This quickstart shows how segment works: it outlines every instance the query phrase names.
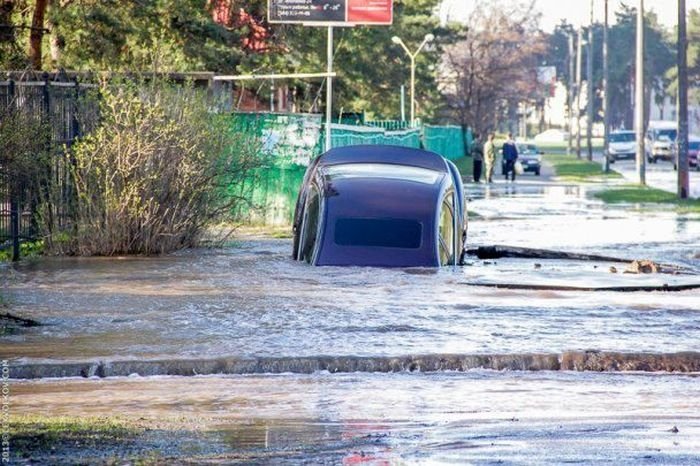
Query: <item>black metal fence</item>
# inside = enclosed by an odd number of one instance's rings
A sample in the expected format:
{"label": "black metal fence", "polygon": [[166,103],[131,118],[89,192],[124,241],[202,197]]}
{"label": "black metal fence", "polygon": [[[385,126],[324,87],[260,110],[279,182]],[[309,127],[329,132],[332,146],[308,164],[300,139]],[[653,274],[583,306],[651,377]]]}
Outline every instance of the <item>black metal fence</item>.
{"label": "black metal fence", "polygon": [[[51,204],[49,215],[58,215],[57,222],[60,226],[70,200],[70,193],[66,191],[68,184],[64,182],[70,171],[62,152],[82,133],[96,124],[98,117],[96,99],[87,97],[87,92],[96,85],[67,80],[51,79],[46,73],[38,77],[0,80],[0,118],[11,118],[21,113],[27,121],[36,122],[41,134],[33,134],[34,124],[20,137],[39,138],[43,141],[40,155],[47,163],[39,164],[44,172],[39,179],[52,180],[51,185],[60,190],[58,202]],[[10,249],[13,261],[19,259],[21,242],[36,240],[41,235],[36,220],[37,209],[42,201],[42,185],[35,179],[26,179],[23,172],[16,167],[2,166],[2,160],[12,160],[11,153],[0,159],[0,250]],[[12,150],[6,147],[0,147],[1,151]],[[37,143],[28,145],[36,148]]]}

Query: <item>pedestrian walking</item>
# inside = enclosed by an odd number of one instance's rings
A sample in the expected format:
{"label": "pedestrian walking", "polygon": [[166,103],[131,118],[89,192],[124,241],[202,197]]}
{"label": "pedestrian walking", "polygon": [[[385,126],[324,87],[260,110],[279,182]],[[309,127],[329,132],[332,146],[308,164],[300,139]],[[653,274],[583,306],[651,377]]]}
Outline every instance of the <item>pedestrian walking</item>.
{"label": "pedestrian walking", "polygon": [[504,175],[507,181],[509,172],[511,176],[511,181],[515,181],[516,172],[515,169],[515,164],[518,158],[518,152],[517,147],[513,138],[512,133],[509,133],[507,141],[504,144],[502,149],[503,155],[503,159],[505,163]]}
{"label": "pedestrian walking", "polygon": [[474,139],[472,143],[471,152],[473,160],[473,179],[475,183],[480,182],[482,172],[484,156],[484,152],[482,143],[480,139],[480,135],[476,134]]}
{"label": "pedestrian walking", "polygon": [[494,142],[495,135],[492,133],[487,136],[487,141],[484,145],[483,151],[484,155],[485,169],[485,181],[488,183],[492,183],[493,179],[493,174],[496,157],[496,148]]}

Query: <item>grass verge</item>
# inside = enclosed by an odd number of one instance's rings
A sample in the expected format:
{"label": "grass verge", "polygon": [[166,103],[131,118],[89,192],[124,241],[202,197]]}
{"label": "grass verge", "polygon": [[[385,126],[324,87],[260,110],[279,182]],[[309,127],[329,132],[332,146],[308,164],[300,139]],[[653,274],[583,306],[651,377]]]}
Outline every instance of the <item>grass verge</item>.
{"label": "grass verge", "polygon": [[[34,241],[28,241],[20,243],[20,258],[26,259],[27,258],[34,258],[43,255],[45,249],[44,240],[36,240]],[[12,258],[12,249],[10,245],[4,249],[0,250],[0,262],[9,262]]]}
{"label": "grass verge", "polygon": [[144,432],[145,427],[137,425],[128,421],[111,417],[88,417],[84,418],[68,417],[52,417],[40,416],[19,416],[11,418],[9,434],[12,440],[12,457],[17,460],[31,458],[40,452],[44,455],[50,455],[52,451],[61,454],[69,454],[77,450],[91,449],[97,451],[120,445],[135,443],[140,435]]}
{"label": "grass verge", "polygon": [[553,154],[549,153],[544,156],[545,161],[554,167],[555,175],[569,181],[596,181],[602,179],[618,179],[623,177],[619,173],[612,171],[608,173],[604,172],[602,167],[599,163],[577,158],[571,155]]}
{"label": "grass verge", "polygon": [[[566,152],[568,148],[568,142],[537,142],[536,145],[541,149],[553,152]],[[594,151],[602,151],[604,146],[604,138],[592,138],[592,146]],[[587,146],[584,139],[582,142],[582,152],[587,152]]]}
{"label": "grass verge", "polygon": [[636,185],[625,186],[606,190],[595,193],[595,197],[607,203],[660,204],[665,207],[674,206],[679,213],[700,213],[700,199],[688,199],[684,200],[678,199],[677,195],[673,193],[659,189]]}

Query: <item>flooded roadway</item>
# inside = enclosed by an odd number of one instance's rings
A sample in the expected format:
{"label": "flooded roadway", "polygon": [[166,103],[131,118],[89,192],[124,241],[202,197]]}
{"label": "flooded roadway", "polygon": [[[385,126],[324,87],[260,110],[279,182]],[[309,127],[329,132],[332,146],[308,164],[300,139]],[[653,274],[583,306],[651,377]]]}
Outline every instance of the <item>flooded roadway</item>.
{"label": "flooded roadway", "polygon": [[[245,376],[128,378],[19,382],[13,386],[14,408],[23,412],[44,412],[56,416],[118,416],[146,421],[157,427],[139,433],[126,451],[134,456],[148,452],[165,463],[169,457],[192,458],[192,464],[373,464],[608,464],[623,465],[662,464],[697,465],[700,458],[700,388],[698,377],[676,375],[474,371],[466,373],[418,374],[336,374]],[[35,460],[52,464],[101,461],[116,447],[107,439],[100,451],[70,446],[53,451],[38,452]]]}
{"label": "flooded roadway", "polygon": [[[3,338],[0,353],[18,363],[64,361],[235,357],[392,356],[439,353],[470,354],[557,353],[582,350],[672,352],[697,350],[700,339],[700,290],[676,293],[552,292],[496,289],[474,286],[469,283],[530,282],[558,284],[613,284],[697,282],[699,277],[611,275],[606,264],[524,260],[472,261],[467,267],[434,271],[429,269],[315,268],[289,260],[291,240],[246,240],[222,250],[195,250],[159,258],[103,259],[50,259],[24,266],[4,290],[18,316],[30,316],[44,324]],[[531,185],[526,178],[514,185],[470,188],[470,209],[482,216],[470,224],[470,244],[508,244],[649,259],[698,267],[700,223],[696,217],[660,212],[606,207],[585,197],[582,188]]]}
{"label": "flooded roadway", "polygon": [[[471,261],[467,267],[435,271],[423,269],[312,268],[289,260],[291,240],[252,239],[221,250],[188,251],[162,258],[92,259],[52,259],[22,266],[4,288],[15,314],[32,317],[45,325],[2,338],[0,352],[13,366],[74,361],[100,362],[221,358],[365,358],[379,363],[393,357],[451,354],[460,356],[554,354],[587,350],[668,354],[700,351],[700,291],[637,293],[505,290],[472,285],[519,280],[566,284],[676,282],[695,278],[610,274],[608,264],[523,260]],[[41,412],[50,415],[110,414],[205,417],[206,446],[199,445],[203,456],[239,454],[244,461],[356,463],[367,453],[369,462],[432,462],[539,464],[568,462],[630,464],[696,464],[700,463],[698,381],[693,375],[608,374],[469,370],[465,372],[402,373],[300,374],[200,377],[76,379],[14,383],[16,414]],[[469,224],[471,245],[505,244],[649,259],[700,269],[700,217],[634,207],[609,207],[586,197],[585,187],[538,183],[527,175],[514,184],[468,187],[469,209],[480,215]],[[197,421],[178,427],[188,432]],[[162,451],[178,455],[176,446]]]}

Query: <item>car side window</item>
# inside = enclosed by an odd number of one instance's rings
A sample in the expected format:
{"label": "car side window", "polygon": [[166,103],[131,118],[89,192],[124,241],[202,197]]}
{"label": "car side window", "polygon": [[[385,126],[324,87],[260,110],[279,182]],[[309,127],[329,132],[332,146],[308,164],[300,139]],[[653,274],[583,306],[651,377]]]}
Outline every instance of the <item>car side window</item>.
{"label": "car side window", "polygon": [[307,205],[305,210],[301,236],[299,260],[303,260],[311,264],[317,239],[319,221],[320,201],[319,191],[312,185],[307,198]]}
{"label": "car side window", "polygon": [[441,210],[439,220],[438,234],[440,257],[440,265],[450,265],[454,263],[455,252],[454,229],[455,222],[454,211],[454,193],[449,193],[444,199],[441,206]]}

